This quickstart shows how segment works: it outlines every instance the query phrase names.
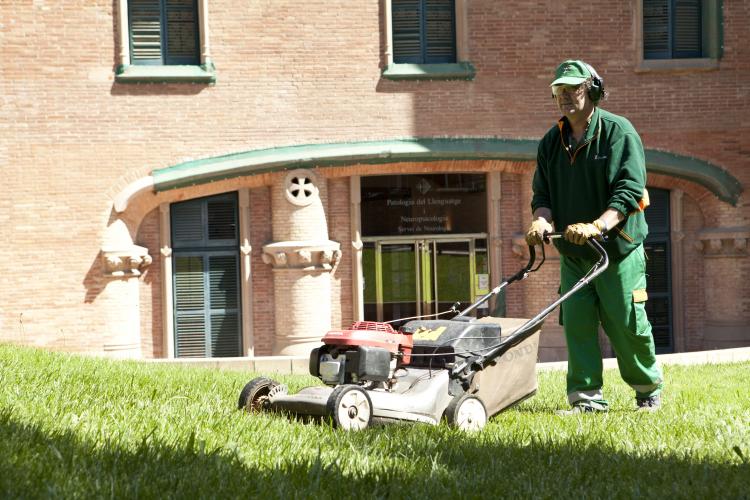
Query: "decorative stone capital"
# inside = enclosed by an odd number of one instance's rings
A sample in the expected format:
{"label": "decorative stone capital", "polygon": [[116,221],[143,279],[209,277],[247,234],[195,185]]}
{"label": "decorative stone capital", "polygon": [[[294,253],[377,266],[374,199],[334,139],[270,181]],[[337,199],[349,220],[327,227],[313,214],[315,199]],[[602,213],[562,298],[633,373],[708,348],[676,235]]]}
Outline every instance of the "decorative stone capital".
{"label": "decorative stone capital", "polygon": [[288,241],[272,243],[264,246],[262,257],[264,263],[269,264],[275,269],[295,269],[309,271],[329,271],[335,267],[342,254],[339,243],[328,240],[322,241]]}
{"label": "decorative stone capital", "polygon": [[142,270],[152,263],[152,259],[146,248],[134,244],[131,237],[127,226],[124,221],[118,219],[105,229],[101,250],[101,255],[105,277],[136,277],[141,275]]}
{"label": "decorative stone capital", "polygon": [[744,257],[748,256],[748,241],[750,238],[750,228],[746,227],[730,227],[726,228],[716,228],[704,229],[698,233],[698,238],[695,244],[695,248],[707,257]]}
{"label": "decorative stone capital", "polygon": [[104,266],[104,270],[105,276],[116,277],[136,277],[141,275],[142,271],[152,263],[152,258],[148,253],[148,249],[133,244],[129,249],[125,249],[103,248],[101,253]]}

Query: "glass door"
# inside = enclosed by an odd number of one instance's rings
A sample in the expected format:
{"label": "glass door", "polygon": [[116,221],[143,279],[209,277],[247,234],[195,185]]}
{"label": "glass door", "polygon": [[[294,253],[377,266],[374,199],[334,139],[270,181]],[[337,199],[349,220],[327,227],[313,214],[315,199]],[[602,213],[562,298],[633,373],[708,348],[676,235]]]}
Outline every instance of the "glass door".
{"label": "glass door", "polygon": [[[449,310],[457,302],[459,310],[464,308],[489,290],[489,274],[485,235],[467,237],[403,239],[379,239],[364,242],[363,253],[364,288],[364,311],[366,320],[389,321],[401,318],[441,313]],[[476,312],[480,317],[486,315],[488,310],[485,306]],[[451,315],[441,315],[442,319]]]}

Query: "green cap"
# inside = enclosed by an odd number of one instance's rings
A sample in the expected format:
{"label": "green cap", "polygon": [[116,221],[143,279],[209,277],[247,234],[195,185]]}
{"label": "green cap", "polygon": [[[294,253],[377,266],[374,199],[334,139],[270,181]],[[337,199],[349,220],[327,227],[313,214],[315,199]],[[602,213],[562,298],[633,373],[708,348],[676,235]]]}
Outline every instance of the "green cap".
{"label": "green cap", "polygon": [[550,86],[561,85],[577,85],[592,77],[592,75],[588,67],[583,61],[577,60],[567,60],[560,64],[556,70],[554,79]]}

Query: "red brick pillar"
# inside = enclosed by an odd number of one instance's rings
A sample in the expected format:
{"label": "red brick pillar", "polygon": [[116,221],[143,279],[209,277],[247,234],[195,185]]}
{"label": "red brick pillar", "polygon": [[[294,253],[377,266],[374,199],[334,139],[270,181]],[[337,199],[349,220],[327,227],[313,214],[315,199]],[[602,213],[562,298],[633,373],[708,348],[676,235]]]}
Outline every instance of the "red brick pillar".
{"label": "red brick pillar", "polygon": [[705,281],[704,287],[706,308],[705,315],[704,349],[720,349],[750,346],[750,265],[748,261],[748,241],[750,237],[750,228],[744,227],[727,228],[703,229],[699,234],[699,239],[695,247],[704,253]]}

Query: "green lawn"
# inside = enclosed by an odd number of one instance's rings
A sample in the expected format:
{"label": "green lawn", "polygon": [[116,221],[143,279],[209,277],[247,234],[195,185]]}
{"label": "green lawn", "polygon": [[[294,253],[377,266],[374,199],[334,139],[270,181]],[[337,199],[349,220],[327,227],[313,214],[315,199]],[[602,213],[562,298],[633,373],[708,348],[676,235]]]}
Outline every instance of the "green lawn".
{"label": "green lawn", "polygon": [[[239,390],[256,374],[93,359],[0,344],[0,498],[65,497],[160,498],[164,497],[367,498],[412,498],[571,497],[750,498],[750,363],[682,367],[665,366],[664,408],[658,413],[635,413],[632,394],[614,370],[606,372],[606,390],[613,408],[608,414],[559,417],[553,412],[565,407],[564,372],[541,373],[538,394],[520,406],[496,416],[481,433],[465,434],[449,427],[410,424],[375,427],[359,433],[339,432],[326,424],[305,423],[274,415],[251,415],[235,410]],[[276,377],[293,391],[315,382],[311,377]]]}

